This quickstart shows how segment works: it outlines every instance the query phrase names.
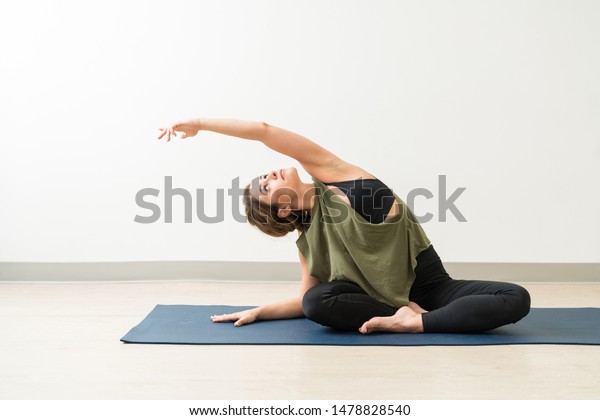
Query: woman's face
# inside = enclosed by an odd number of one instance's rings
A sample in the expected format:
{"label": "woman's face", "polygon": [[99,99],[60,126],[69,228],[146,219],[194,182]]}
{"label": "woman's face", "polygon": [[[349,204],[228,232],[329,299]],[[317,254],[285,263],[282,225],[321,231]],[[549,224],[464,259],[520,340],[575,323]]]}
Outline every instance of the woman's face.
{"label": "woman's face", "polygon": [[262,202],[271,205],[275,204],[279,205],[288,204],[295,206],[299,201],[298,193],[300,180],[296,168],[292,167],[288,168],[273,170],[258,177],[253,180],[251,188],[252,194]]}

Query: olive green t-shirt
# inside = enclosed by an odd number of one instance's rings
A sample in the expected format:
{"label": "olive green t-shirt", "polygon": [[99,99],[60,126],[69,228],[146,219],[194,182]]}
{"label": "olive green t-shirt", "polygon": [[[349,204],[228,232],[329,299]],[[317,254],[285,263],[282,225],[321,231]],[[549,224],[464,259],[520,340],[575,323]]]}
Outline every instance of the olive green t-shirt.
{"label": "olive green t-shirt", "polygon": [[322,182],[312,177],[316,190],[310,225],[298,238],[296,243],[307,263],[310,274],[322,282],[329,282],[337,280],[346,280],[356,283],[369,295],[379,301],[397,308],[407,305],[409,301],[408,296],[415,278],[416,256],[429,247],[431,243],[411,209],[394,193],[396,199],[400,206],[399,213],[383,223],[377,224],[370,223],[366,220]]}

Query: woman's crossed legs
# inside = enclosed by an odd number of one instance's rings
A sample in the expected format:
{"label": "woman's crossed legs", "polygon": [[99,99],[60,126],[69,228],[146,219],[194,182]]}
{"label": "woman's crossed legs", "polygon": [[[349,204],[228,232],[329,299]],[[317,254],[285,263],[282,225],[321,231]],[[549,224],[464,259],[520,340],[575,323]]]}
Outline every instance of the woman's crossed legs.
{"label": "woman's crossed legs", "polygon": [[460,333],[485,331],[518,321],[528,314],[530,307],[530,296],[526,289],[518,285],[504,282],[472,280],[454,280],[446,272],[440,259],[431,245],[417,257],[416,279],[410,292],[410,305],[398,309],[380,302],[369,296],[357,285],[349,281],[341,280],[320,284],[307,291],[303,299],[303,309],[306,317],[322,325],[344,330],[359,330],[363,332],[381,331],[400,332],[429,332]]}

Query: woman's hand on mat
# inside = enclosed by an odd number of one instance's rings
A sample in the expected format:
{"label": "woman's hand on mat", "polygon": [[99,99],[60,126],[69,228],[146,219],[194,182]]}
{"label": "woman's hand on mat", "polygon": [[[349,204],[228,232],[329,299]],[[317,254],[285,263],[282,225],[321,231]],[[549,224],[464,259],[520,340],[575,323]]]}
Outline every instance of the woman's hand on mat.
{"label": "woman's hand on mat", "polygon": [[253,323],[257,320],[258,312],[258,308],[256,308],[247,310],[230,314],[216,315],[211,315],[211,320],[214,322],[234,322],[234,326],[241,326],[247,324]]}
{"label": "woman's hand on mat", "polygon": [[186,120],[180,121],[173,125],[169,127],[163,128],[158,128],[161,130],[161,134],[156,139],[160,139],[167,135],[167,142],[169,142],[172,134],[176,139],[177,137],[176,132],[181,132],[181,138],[193,137],[197,134],[200,129],[200,119],[190,119]]}

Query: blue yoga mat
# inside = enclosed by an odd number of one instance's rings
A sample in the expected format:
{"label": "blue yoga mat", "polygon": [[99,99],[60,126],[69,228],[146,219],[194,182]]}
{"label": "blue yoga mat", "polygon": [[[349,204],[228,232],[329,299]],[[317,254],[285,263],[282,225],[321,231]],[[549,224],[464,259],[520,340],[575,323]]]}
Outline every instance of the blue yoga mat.
{"label": "blue yoga mat", "polygon": [[511,324],[483,333],[459,334],[443,334],[437,333],[421,334],[373,333],[365,335],[358,332],[345,332],[322,326],[305,318],[261,321],[235,328],[232,323],[213,323],[210,319],[210,315],[236,312],[253,306],[206,306],[184,305],[157,305],[140,324],[131,329],[120,341],[127,343],[164,344],[190,344],[297,345],[395,346],[425,346],[429,345],[446,346],[494,345],[513,344],[567,344],[600,345],[600,308],[532,308],[529,314],[516,324]]}

